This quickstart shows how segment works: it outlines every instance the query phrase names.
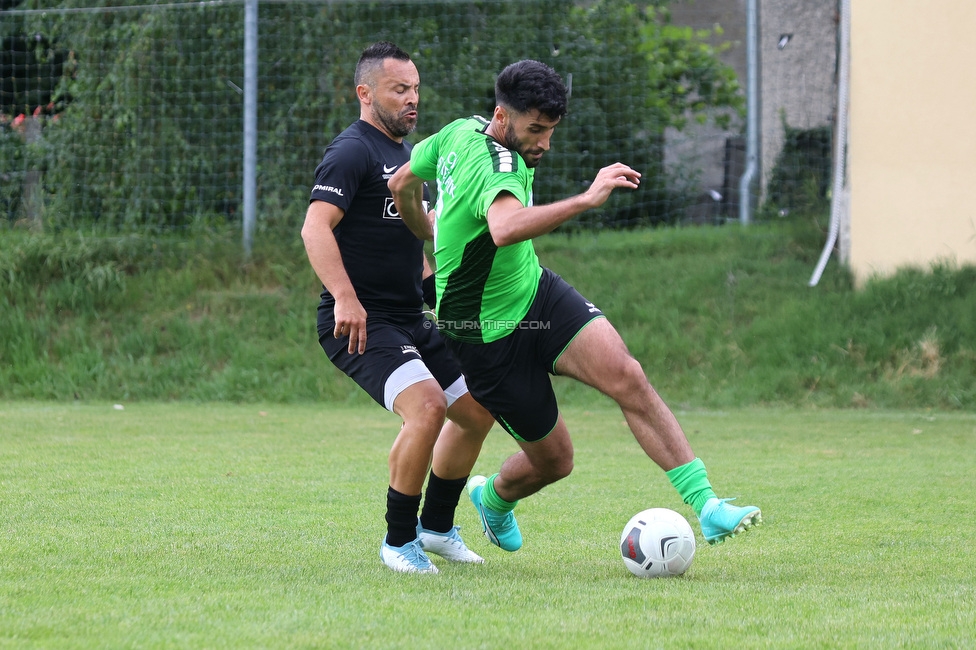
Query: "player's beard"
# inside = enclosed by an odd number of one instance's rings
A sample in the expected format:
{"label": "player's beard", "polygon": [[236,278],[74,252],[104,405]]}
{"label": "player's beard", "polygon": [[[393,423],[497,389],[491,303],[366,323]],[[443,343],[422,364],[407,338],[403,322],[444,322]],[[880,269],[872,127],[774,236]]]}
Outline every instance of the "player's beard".
{"label": "player's beard", "polygon": [[404,114],[416,111],[416,107],[409,106],[403,109],[402,114],[395,114],[375,104],[372,106],[372,113],[377,122],[387,130],[389,134],[396,138],[402,138],[416,130],[417,122],[416,118],[412,117],[408,118]]}
{"label": "player's beard", "polygon": [[541,161],[541,155],[545,151],[541,149],[533,150],[527,150],[518,139],[513,125],[510,122],[506,127],[504,135],[504,146],[519,153],[528,168],[535,168]]}

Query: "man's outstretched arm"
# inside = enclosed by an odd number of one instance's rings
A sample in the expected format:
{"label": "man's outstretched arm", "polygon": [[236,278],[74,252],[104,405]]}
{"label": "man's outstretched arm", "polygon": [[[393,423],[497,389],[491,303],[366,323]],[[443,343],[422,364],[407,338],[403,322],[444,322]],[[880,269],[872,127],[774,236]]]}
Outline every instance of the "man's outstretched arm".
{"label": "man's outstretched arm", "polygon": [[421,240],[433,240],[433,231],[432,214],[425,211],[423,204],[423,185],[425,180],[412,173],[409,163],[401,166],[399,170],[389,179],[388,185],[401,218],[406,226]]}
{"label": "man's outstretched arm", "polygon": [[504,192],[497,196],[488,210],[486,219],[494,242],[499,247],[518,243],[550,232],[561,224],[589,209],[595,208],[605,203],[614,189],[621,188],[638,189],[640,180],[640,173],[621,163],[616,163],[600,170],[588,189],[582,193],[550,204],[526,207],[512,194]]}

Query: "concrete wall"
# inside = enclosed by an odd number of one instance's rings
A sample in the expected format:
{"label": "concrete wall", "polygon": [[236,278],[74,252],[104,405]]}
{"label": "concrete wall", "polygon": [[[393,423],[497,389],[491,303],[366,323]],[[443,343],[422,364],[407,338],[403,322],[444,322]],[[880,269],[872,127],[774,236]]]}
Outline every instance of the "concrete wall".
{"label": "concrete wall", "polygon": [[850,196],[850,267],[859,283],[876,274],[886,275],[907,264],[928,268],[933,261],[946,260],[961,264],[976,264],[976,63],[976,0],[853,0],[852,9],[849,171]]}
{"label": "concrete wall", "polygon": [[[709,43],[717,47],[728,44],[728,48],[720,54],[721,61],[735,70],[740,84],[744,89],[746,78],[746,0],[675,0],[670,6],[673,24],[708,30],[714,33]],[[741,130],[743,121],[735,118],[732,132],[723,130],[710,123],[705,125],[689,124],[682,133],[670,127],[665,134],[667,143],[665,163],[672,172],[680,172],[680,165],[690,165],[700,173],[700,190],[712,189],[722,191],[725,178],[725,154],[726,140]],[[715,34],[715,25],[721,26],[722,34]]]}
{"label": "concrete wall", "polygon": [[761,138],[760,149],[761,189],[763,195],[784,142],[784,120],[791,128],[806,129],[833,125],[835,120],[836,91],[838,0],[760,0],[759,49],[761,72],[760,90],[761,104]]}
{"label": "concrete wall", "polygon": [[[806,129],[833,124],[836,99],[837,0],[759,0],[760,115],[760,181],[758,189],[763,196],[784,141],[784,119],[791,127]],[[744,93],[747,81],[746,40],[747,0],[674,0],[670,6],[674,24],[710,29],[719,23],[724,33],[712,39],[713,44],[727,43],[732,46],[721,54],[721,60],[735,70]],[[726,140],[731,134],[710,126],[689,125],[682,134],[669,128],[667,135],[668,147],[666,161],[673,171],[682,162],[693,161],[701,171],[701,189],[722,189]],[[790,35],[789,41],[780,48],[780,40],[783,35]],[[737,120],[734,128],[744,130],[744,125]]]}

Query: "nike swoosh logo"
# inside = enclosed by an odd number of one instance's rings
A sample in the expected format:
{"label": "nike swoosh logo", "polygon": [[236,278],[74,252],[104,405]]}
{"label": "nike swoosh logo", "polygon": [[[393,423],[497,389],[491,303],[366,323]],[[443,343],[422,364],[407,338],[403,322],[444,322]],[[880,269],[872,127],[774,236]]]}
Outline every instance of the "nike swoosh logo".
{"label": "nike swoosh logo", "polygon": [[384,164],[383,169],[384,173],[391,173],[395,170],[396,170],[399,165],[396,165],[389,167]]}

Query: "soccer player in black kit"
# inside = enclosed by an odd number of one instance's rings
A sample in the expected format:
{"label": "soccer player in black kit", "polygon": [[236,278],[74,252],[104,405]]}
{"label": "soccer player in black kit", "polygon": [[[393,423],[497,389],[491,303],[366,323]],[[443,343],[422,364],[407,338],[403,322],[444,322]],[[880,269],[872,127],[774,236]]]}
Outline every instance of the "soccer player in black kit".
{"label": "soccer player in black kit", "polygon": [[[380,547],[380,559],[395,572],[438,573],[427,552],[458,562],[480,563],[484,560],[465,546],[453,521],[457,503],[494,419],[469,394],[459,366],[447,350],[435,326],[423,313],[424,299],[433,308],[433,277],[421,243],[401,221],[386,182],[398,168],[410,160],[411,145],[403,139],[417,127],[420,74],[407,53],[392,43],[379,42],[363,50],[355,71],[356,94],[360,103],[360,118],[335,138],[318,166],[302,233],[308,258],[323,286],[317,321],[319,341],[330,360],[383,406],[404,420],[389,455],[390,482],[387,494],[387,533]],[[421,495],[426,477],[427,487],[421,511]]]}

